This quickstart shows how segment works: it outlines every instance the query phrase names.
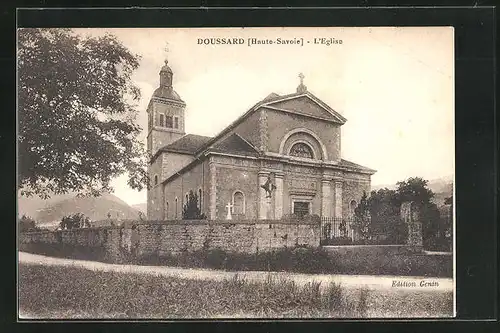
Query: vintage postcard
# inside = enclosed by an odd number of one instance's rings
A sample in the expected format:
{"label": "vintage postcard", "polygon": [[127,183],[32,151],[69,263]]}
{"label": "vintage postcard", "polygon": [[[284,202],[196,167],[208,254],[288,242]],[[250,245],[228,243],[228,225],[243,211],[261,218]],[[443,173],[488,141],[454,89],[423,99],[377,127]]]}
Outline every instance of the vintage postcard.
{"label": "vintage postcard", "polygon": [[453,27],[327,27],[319,28],[232,28],[18,29],[18,234],[19,262],[18,277],[19,319],[86,319],[313,318],[449,318],[455,316],[454,191],[454,35]]}

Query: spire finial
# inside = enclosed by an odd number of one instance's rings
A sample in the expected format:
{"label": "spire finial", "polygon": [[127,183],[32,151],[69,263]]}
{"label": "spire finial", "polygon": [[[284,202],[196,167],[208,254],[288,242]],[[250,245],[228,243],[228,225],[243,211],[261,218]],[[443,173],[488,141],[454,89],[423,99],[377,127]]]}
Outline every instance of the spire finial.
{"label": "spire finial", "polygon": [[164,61],[165,65],[168,65],[168,60],[167,57]]}
{"label": "spire finial", "polygon": [[298,78],[299,76],[300,82],[300,83],[298,87],[297,88],[297,92],[300,93],[305,93],[307,91],[307,87],[305,86],[303,82],[304,78],[305,77],[303,73],[299,73]]}

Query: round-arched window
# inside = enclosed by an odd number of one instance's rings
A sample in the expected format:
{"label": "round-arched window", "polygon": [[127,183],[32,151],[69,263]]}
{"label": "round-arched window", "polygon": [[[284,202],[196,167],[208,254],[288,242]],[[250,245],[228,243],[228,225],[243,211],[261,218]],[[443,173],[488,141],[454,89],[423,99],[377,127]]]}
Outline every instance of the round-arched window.
{"label": "round-arched window", "polygon": [[302,142],[298,142],[300,143],[296,143],[291,147],[289,155],[298,157],[305,158],[313,159],[314,157],[312,149],[306,144]]}
{"label": "round-arched window", "polygon": [[233,214],[234,214],[238,215],[245,214],[245,200],[243,192],[237,191],[233,194]]}

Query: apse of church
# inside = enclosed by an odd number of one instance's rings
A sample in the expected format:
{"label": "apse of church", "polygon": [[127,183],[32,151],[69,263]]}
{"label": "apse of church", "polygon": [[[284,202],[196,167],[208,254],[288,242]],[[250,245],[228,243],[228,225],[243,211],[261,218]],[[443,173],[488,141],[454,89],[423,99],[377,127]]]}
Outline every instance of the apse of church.
{"label": "apse of church", "polygon": [[150,119],[148,141],[148,150],[152,158],[149,171],[154,186],[148,191],[148,218],[155,220],[173,220],[182,218],[182,209],[191,190],[199,197],[199,209],[210,219],[280,219],[291,214],[301,216],[313,214],[330,217],[344,217],[353,214],[353,209],[365,191],[370,192],[370,177],[375,171],[341,158],[341,128],[346,122],[345,118],[308,91],[302,74],[296,92],[286,95],[272,93],[258,103],[215,137],[207,137],[184,133],[184,112],[185,104],[173,89],[171,68],[166,64],[160,72],[160,87],[154,93],[148,108]]}

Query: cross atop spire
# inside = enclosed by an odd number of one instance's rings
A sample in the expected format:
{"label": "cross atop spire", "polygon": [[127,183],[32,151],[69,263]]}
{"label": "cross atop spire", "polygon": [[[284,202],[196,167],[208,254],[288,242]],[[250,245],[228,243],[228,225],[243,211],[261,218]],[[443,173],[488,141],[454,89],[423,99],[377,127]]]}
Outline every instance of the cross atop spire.
{"label": "cross atop spire", "polygon": [[305,93],[307,91],[307,87],[304,85],[303,81],[305,77],[303,73],[299,73],[298,78],[299,76],[300,82],[300,83],[298,87],[297,88],[297,92],[300,93]]}

